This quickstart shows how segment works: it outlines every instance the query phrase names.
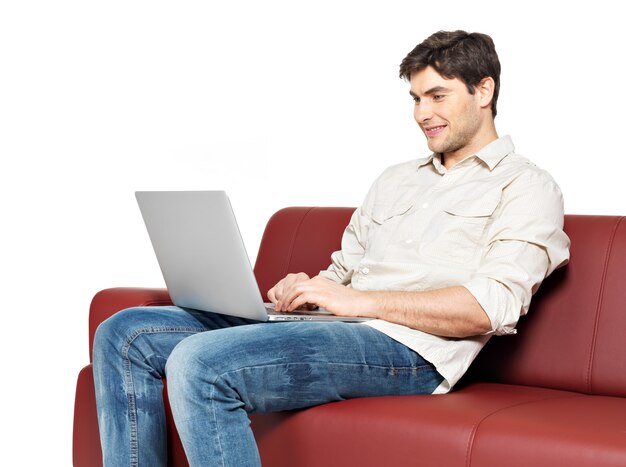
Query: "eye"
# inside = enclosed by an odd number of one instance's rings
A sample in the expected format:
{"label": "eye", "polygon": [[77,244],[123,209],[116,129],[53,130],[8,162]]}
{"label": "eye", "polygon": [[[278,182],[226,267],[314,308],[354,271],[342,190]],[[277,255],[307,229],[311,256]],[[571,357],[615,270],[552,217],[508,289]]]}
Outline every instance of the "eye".
{"label": "eye", "polygon": [[434,101],[437,102],[443,100],[445,96],[443,95],[434,95],[433,98]]}
{"label": "eye", "polygon": [[420,102],[420,98],[417,96],[413,96],[413,99],[416,104],[419,104]]}

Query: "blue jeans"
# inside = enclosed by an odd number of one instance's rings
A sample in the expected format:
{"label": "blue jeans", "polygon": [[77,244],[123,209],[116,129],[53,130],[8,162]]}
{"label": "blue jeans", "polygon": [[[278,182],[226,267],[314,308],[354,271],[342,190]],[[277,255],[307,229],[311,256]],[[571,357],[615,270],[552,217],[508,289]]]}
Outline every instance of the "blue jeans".
{"label": "blue jeans", "polygon": [[216,314],[202,313],[173,307],[130,308],[118,313],[102,323],[97,330],[94,343],[93,362],[99,425],[105,466],[165,466],[167,462],[166,429],[162,392],[162,378],[167,375],[169,399],[175,423],[191,466],[259,466],[260,460],[248,417],[250,413],[289,410],[356,397],[432,393],[443,379],[433,366],[407,347],[364,324],[298,322],[290,323],[260,323]]}

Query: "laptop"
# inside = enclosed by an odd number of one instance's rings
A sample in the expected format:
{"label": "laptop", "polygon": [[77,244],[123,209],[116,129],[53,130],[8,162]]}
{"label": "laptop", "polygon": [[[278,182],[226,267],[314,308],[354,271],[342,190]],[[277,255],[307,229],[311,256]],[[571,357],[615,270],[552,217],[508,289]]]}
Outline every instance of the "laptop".
{"label": "laptop", "polygon": [[135,195],[170,296],[174,304],[180,307],[241,317],[259,321],[333,321],[360,322],[370,319],[359,317],[340,317],[322,309],[310,311],[300,310],[290,313],[275,312],[271,303],[264,303],[249,260],[229,199],[224,191],[137,191]]}

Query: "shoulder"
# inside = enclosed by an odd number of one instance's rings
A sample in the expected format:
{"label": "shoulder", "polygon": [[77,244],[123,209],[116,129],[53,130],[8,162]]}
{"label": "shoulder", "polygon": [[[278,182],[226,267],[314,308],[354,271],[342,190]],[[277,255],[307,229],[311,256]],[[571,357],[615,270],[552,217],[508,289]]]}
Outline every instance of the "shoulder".
{"label": "shoulder", "polygon": [[501,204],[503,211],[508,208],[517,213],[524,213],[530,217],[546,217],[561,225],[564,213],[564,201],[561,189],[551,174],[526,158],[516,154],[501,168],[508,172],[502,191]]}
{"label": "shoulder", "polygon": [[419,167],[419,160],[413,160],[393,165],[385,169],[375,180],[371,186],[364,201],[362,207],[369,212],[374,204],[393,204],[397,187],[402,186],[416,173]]}
{"label": "shoulder", "polygon": [[502,160],[500,170],[507,173],[509,181],[509,188],[521,188],[526,190],[543,188],[559,192],[561,191],[554,177],[546,170],[542,168],[527,158],[517,153],[512,153]]}
{"label": "shoulder", "polygon": [[413,160],[400,163],[388,167],[376,178],[375,184],[384,184],[395,183],[399,180],[412,175],[417,171],[420,165],[425,159],[419,159],[417,160]]}

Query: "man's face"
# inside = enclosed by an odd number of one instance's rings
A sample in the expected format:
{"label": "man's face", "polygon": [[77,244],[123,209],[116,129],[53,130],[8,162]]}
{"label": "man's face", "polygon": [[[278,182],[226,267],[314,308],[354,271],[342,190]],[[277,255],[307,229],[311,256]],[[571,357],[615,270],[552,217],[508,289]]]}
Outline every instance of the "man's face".
{"label": "man's face", "polygon": [[414,116],[418,124],[426,136],[429,149],[435,153],[442,153],[447,158],[458,158],[465,157],[473,151],[479,150],[482,146],[476,147],[479,143],[478,133],[481,127],[480,107],[477,95],[470,94],[465,84],[457,78],[451,79],[446,79],[429,66],[423,70],[412,74],[410,79],[411,89],[410,93],[415,101]]}

